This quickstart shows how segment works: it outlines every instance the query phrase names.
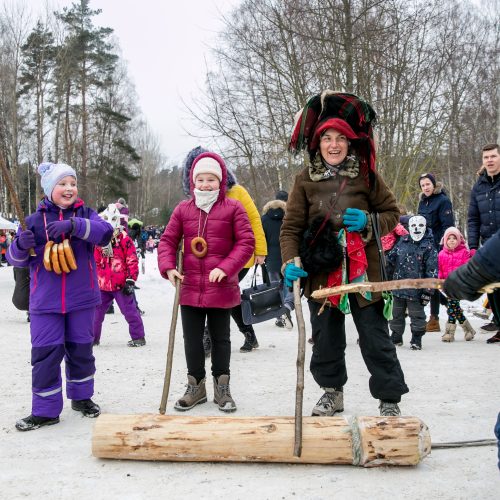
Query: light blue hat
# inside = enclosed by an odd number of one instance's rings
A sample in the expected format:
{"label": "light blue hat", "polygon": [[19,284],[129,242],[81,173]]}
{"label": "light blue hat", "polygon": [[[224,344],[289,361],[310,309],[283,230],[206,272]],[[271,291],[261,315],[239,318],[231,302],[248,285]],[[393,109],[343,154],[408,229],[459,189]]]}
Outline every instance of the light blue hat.
{"label": "light blue hat", "polygon": [[69,165],[62,163],[56,163],[46,162],[40,164],[38,167],[38,171],[41,176],[41,186],[45,194],[50,201],[52,201],[52,192],[56,184],[62,179],[67,176],[73,176],[76,180],[77,176],[75,170]]}

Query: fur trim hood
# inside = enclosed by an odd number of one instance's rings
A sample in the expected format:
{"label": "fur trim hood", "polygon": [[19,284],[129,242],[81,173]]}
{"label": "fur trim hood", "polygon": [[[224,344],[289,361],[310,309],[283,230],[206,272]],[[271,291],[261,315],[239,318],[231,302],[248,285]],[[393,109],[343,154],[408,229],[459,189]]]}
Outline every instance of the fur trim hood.
{"label": "fur trim hood", "polygon": [[[203,153],[209,152],[209,150],[200,146],[197,146],[188,152],[188,153],[182,164],[182,186],[184,194],[188,197],[192,196],[191,195],[191,168],[195,158]],[[225,165],[225,169],[227,173],[226,178],[227,179],[225,192],[229,191],[234,185],[238,184],[237,179],[234,173]]]}
{"label": "fur trim hood", "polygon": [[285,214],[286,212],[286,204],[284,201],[280,200],[271,200],[264,205],[262,212],[264,216],[269,210],[274,209],[274,210],[278,209],[282,209]]}
{"label": "fur trim hood", "polygon": [[[441,181],[437,181],[433,193],[429,196],[437,195],[442,193],[446,195],[446,191],[445,190],[442,182]],[[423,192],[422,191],[419,195],[419,201],[421,201],[425,199],[426,198]]]}

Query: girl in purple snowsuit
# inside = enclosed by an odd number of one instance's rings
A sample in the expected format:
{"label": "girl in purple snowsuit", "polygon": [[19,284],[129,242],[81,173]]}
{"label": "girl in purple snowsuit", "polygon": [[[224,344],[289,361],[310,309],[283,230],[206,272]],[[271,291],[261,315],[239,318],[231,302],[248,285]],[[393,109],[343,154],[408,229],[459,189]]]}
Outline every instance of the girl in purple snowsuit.
{"label": "girl in purple snowsuit", "polygon": [[[114,229],[78,198],[76,173],[72,167],[64,164],[42,163],[38,168],[41,178],[41,185],[46,195],[39,205],[37,211],[26,219],[26,230],[20,229],[9,249],[7,258],[13,266],[30,268],[30,292],[32,388],[32,414],[16,422],[16,428],[21,431],[33,430],[42,426],[57,424],[63,407],[61,365],[64,357],[65,363],[67,398],[72,400],[72,409],[88,417],[98,417],[101,408],[91,400],[94,390],[95,359],[92,353],[94,315],[96,306],[101,302],[93,254],[94,245],[104,246],[110,241]],[[78,269],[60,273],[46,270],[43,261],[45,244],[50,240],[59,243],[69,238]],[[30,248],[35,250],[36,256],[30,256]]]}

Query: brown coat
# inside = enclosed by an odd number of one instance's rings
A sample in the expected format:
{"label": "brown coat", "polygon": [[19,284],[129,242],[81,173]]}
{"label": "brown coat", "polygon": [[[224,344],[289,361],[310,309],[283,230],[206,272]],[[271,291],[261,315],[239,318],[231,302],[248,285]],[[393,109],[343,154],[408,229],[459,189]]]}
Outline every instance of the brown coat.
{"label": "brown coat", "polygon": [[[395,228],[400,218],[395,196],[387,186],[379,174],[375,171],[375,181],[370,188],[360,172],[356,162],[339,171],[339,175],[327,177],[322,170],[322,165],[316,161],[312,166],[306,167],[298,173],[287,203],[287,212],[281,229],[280,240],[283,263],[293,262],[293,258],[298,256],[299,242],[305,230],[316,217],[326,215],[341,186],[343,179],[347,181],[331,214],[330,219],[338,232],[342,227],[342,214],[348,207],[362,209],[368,213],[379,212],[381,235],[385,235]],[[375,282],[381,280],[379,259],[376,241],[372,237],[371,224],[360,234],[367,242],[365,247],[368,263],[367,273],[369,281]],[[315,290],[326,286],[328,274],[318,274],[307,278],[304,293],[307,298]],[[361,307],[380,299],[380,293],[372,293],[372,301],[367,301],[357,293],[357,299]]]}

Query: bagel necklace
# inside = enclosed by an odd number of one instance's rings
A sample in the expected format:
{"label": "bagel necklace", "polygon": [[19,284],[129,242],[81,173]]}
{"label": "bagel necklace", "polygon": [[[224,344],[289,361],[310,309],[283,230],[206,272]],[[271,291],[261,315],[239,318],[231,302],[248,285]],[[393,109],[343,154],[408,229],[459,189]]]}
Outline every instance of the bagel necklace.
{"label": "bagel necklace", "polygon": [[206,240],[202,236],[205,231],[208,218],[208,212],[203,225],[203,229],[201,231],[201,236],[200,233],[202,210],[200,210],[199,220],[198,227],[198,236],[192,239],[191,244],[191,250],[193,254],[196,257],[200,259],[205,257],[208,251],[208,245]]}

